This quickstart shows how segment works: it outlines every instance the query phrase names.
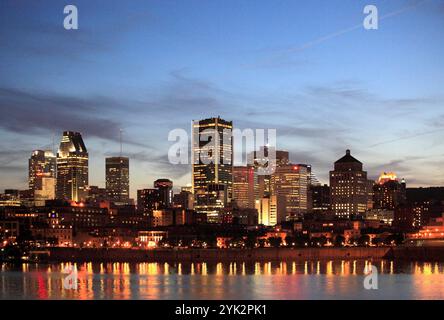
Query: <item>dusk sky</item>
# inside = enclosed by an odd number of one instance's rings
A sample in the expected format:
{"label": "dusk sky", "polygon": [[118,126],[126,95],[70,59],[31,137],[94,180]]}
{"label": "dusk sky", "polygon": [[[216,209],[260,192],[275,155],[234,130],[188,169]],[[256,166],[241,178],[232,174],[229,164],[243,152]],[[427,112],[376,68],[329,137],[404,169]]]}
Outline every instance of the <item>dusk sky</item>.
{"label": "dusk sky", "polygon": [[[278,148],[289,150],[292,162],[312,164],[314,172],[325,184],[334,161],[343,156],[347,147],[363,163],[371,178],[375,178],[383,171],[395,171],[400,178],[406,178],[408,186],[444,186],[444,0],[407,1],[396,0],[376,1],[342,0],[288,1],[272,0],[90,1],[40,1],[0,0],[0,192],[5,188],[27,189],[27,165],[32,149],[52,149],[53,138],[57,147],[64,130],[80,131],[88,148],[90,160],[90,185],[105,186],[104,157],[119,154],[119,127],[124,130],[124,155],[130,157],[131,194],[134,198],[137,189],[151,187],[156,178],[171,178],[176,186],[188,185],[191,176],[189,166],[168,164],[167,153],[172,143],[167,140],[169,131],[176,128],[190,129],[190,121],[219,115],[239,128],[276,128]],[[362,25],[364,17],[363,9],[369,3],[379,7],[379,30],[365,30]],[[79,9],[79,30],[63,29],[63,7],[74,3]]]}

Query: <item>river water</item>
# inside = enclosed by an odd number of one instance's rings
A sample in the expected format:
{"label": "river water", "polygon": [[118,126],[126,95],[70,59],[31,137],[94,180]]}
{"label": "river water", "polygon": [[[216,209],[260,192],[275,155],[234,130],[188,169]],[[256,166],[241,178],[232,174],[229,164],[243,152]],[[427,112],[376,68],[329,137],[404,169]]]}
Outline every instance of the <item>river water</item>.
{"label": "river water", "polygon": [[42,264],[0,265],[0,299],[198,299],[224,299],[228,300],[251,299],[371,299],[444,299],[444,263],[403,262],[383,260],[371,262],[378,270],[377,282],[378,290],[369,290],[364,287],[364,269],[371,261],[362,260],[350,261],[334,260],[332,261],[321,261],[234,263],[83,263],[74,264],[77,269],[77,288],[66,287],[66,276],[63,272],[69,264]]}

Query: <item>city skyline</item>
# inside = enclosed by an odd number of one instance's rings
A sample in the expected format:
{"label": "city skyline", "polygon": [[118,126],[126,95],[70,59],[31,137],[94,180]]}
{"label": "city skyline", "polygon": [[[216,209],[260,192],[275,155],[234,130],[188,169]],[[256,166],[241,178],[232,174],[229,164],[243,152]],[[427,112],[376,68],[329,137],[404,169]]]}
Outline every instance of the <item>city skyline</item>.
{"label": "city skyline", "polygon": [[[170,178],[176,187],[191,183],[191,167],[168,164],[168,131],[177,128],[190,129],[190,119],[203,119],[219,115],[238,128],[277,128],[277,149],[289,150],[292,163],[309,163],[322,183],[326,183],[334,162],[349,148],[364,163],[370,178],[374,180],[384,171],[393,171],[407,180],[408,186],[439,186],[444,184],[443,157],[443,100],[440,85],[444,79],[442,55],[444,50],[439,31],[443,29],[443,2],[431,0],[407,3],[403,1],[375,2],[382,18],[379,29],[373,32],[362,29],[346,30],[362,23],[364,2],[271,3],[253,6],[251,2],[239,3],[182,3],[134,2],[130,5],[110,4],[103,8],[96,3],[74,1],[80,12],[79,30],[71,32],[62,29],[63,3],[49,2],[46,7],[31,3],[25,5],[5,0],[0,11],[0,28],[4,40],[0,45],[0,108],[5,115],[0,122],[0,132],[4,138],[0,143],[0,189],[11,188],[25,189],[27,182],[27,162],[33,150],[49,149],[65,130],[81,131],[90,155],[90,185],[105,186],[105,157],[119,156],[119,134],[123,128],[123,155],[131,159],[131,197],[135,198],[136,190],[150,187],[157,178]],[[411,21],[415,21],[415,33],[411,32]]]}

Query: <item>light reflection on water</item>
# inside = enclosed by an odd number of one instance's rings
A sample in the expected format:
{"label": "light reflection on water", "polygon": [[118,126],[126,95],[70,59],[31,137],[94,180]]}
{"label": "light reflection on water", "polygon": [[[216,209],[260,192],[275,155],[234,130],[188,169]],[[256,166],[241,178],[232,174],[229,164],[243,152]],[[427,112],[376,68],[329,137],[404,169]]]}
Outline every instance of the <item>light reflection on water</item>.
{"label": "light reflection on water", "polygon": [[[444,263],[435,263],[401,262],[384,260],[371,262],[364,260],[335,260],[329,261],[276,262],[187,263],[76,263],[79,281],[77,290],[68,290],[63,288],[63,270],[67,264],[62,263],[47,265],[42,264],[0,265],[0,299],[249,299],[444,299]],[[364,290],[363,283],[365,266],[371,263],[379,269],[379,290]]]}

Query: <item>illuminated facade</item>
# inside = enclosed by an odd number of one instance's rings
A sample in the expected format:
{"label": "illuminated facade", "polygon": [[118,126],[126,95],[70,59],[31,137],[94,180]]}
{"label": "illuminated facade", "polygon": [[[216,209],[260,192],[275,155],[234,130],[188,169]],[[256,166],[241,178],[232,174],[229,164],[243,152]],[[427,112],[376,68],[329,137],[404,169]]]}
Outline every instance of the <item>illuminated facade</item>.
{"label": "illuminated facade", "polygon": [[110,157],[106,159],[105,173],[106,181],[106,189],[109,199],[117,204],[129,204],[129,158],[125,157]]}
{"label": "illuminated facade", "polygon": [[[257,175],[257,183],[256,198],[261,199],[259,198],[269,197],[271,194],[271,175]],[[267,167],[268,163],[267,162],[269,149],[267,146],[263,146],[257,151],[249,155],[254,159],[249,159],[249,163],[253,163],[257,171],[258,168],[263,167]],[[282,150],[275,150],[276,162],[276,167],[290,164],[289,163],[289,152]],[[262,164],[267,163],[264,165]]]}
{"label": "illuminated facade", "polygon": [[310,173],[311,167],[303,164],[290,164],[286,165],[277,166],[275,173],[271,177],[271,194],[277,196],[278,208],[277,207],[278,216],[287,218],[285,220],[294,220],[302,217],[308,211],[308,191],[310,180]]}
{"label": "illuminated facade", "polygon": [[88,195],[88,153],[80,133],[76,132],[66,131],[63,134],[59,149],[57,155],[57,173],[56,198],[61,200],[74,201],[78,202],[86,199]]}
{"label": "illuminated facade", "polygon": [[257,176],[254,167],[250,166],[234,166],[233,169],[233,199],[235,200],[237,207],[242,208],[255,208],[255,188],[257,184]]}
{"label": "illuminated facade", "polygon": [[363,164],[352,156],[350,150],[347,150],[345,156],[334,163],[334,170],[330,172],[330,181],[332,209],[336,216],[342,218],[349,218],[353,215],[364,214],[368,208],[369,204],[369,185],[367,177],[367,172],[363,170]]}
{"label": "illuminated facade", "polygon": [[218,117],[193,122],[193,131],[192,140],[193,153],[192,176],[194,199],[195,203],[194,208],[197,212],[205,213],[209,223],[219,223],[221,211],[229,202],[232,194],[232,181],[233,153],[232,132],[233,126],[231,121],[226,121]]}
{"label": "illuminated facade", "polygon": [[44,205],[46,200],[50,200],[55,199],[56,185],[56,158],[52,151],[34,150],[29,160],[29,173],[28,175],[29,189],[33,195],[34,199],[35,205]]}
{"label": "illuminated facade", "polygon": [[192,188],[186,187],[182,187],[180,193],[174,194],[173,199],[173,203],[174,207],[182,208],[192,210],[194,209],[194,196],[192,193]]}
{"label": "illuminated facade", "polygon": [[375,209],[384,209],[393,210],[398,206],[406,203],[406,184],[404,180],[399,183],[397,176],[393,173],[382,173],[375,185],[373,187],[373,200]]}
{"label": "illuminated facade", "polygon": [[281,217],[278,216],[277,205],[277,196],[271,196],[266,198],[262,198],[255,201],[256,205],[255,207],[258,213],[258,224],[269,226],[274,226],[283,220],[285,220],[285,216]]}

